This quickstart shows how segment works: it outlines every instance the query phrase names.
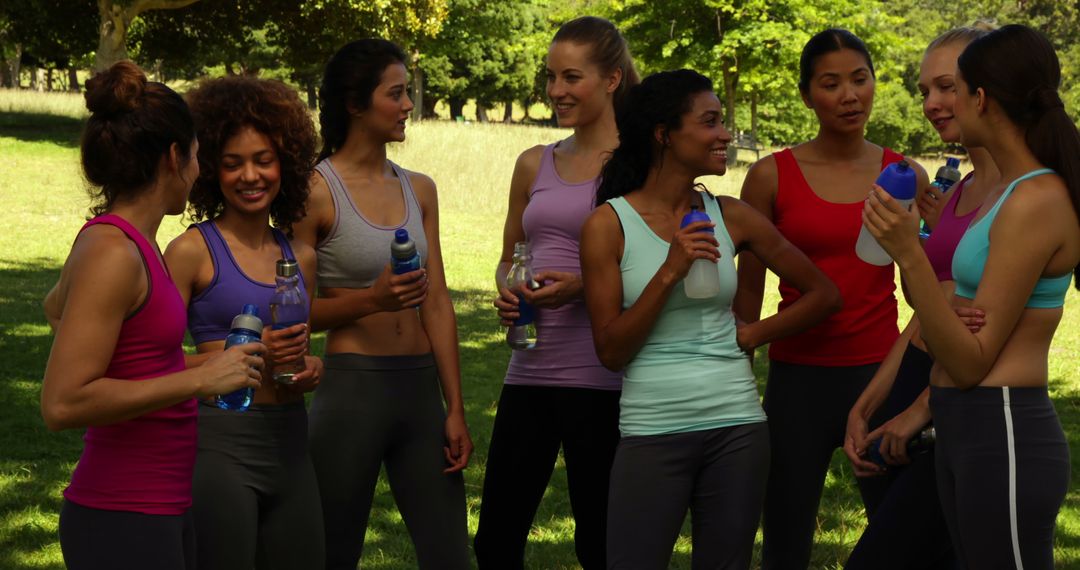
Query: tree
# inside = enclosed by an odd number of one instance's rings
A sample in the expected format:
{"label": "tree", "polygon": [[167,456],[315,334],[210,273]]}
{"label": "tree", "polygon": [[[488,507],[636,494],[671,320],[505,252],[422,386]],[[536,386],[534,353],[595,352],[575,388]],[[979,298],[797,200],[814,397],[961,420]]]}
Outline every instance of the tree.
{"label": "tree", "polygon": [[94,29],[86,25],[86,21],[92,21],[95,13],[93,5],[89,1],[72,3],[61,0],[6,0],[0,7],[0,49],[4,52],[11,84],[17,82],[20,64],[26,63],[37,76],[37,69],[44,69],[50,90],[54,71],[60,69],[68,69],[67,88],[78,89],[78,83],[74,73],[76,63],[93,49]]}
{"label": "tree", "polygon": [[133,20],[139,15],[147,11],[156,10],[178,9],[192,4],[198,0],[98,0],[98,11],[100,19],[99,32],[99,41],[94,63],[95,72],[106,69],[116,62],[127,58],[127,31]]}

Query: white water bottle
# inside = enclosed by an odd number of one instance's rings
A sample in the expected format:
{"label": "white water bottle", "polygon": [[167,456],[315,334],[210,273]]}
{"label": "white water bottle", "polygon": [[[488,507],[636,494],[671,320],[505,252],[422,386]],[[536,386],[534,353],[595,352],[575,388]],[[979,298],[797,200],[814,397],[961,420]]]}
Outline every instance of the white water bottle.
{"label": "white water bottle", "polygon": [[[684,280],[684,286],[687,297],[694,299],[704,299],[716,296],[720,290],[719,272],[716,263],[706,259],[696,259],[692,264],[690,269]],[[682,218],[680,229],[692,223],[699,222],[710,222],[711,218],[696,205],[691,207],[691,212]],[[709,227],[698,231],[715,233],[713,228]]]}
{"label": "white water bottle", "polygon": [[[903,209],[907,210],[915,198],[917,182],[915,172],[906,161],[901,160],[886,167],[878,177],[876,183],[889,193],[893,198]],[[860,231],[856,245],[856,253],[859,258],[868,263],[879,266],[889,265],[893,260],[883,249],[864,224]]]}

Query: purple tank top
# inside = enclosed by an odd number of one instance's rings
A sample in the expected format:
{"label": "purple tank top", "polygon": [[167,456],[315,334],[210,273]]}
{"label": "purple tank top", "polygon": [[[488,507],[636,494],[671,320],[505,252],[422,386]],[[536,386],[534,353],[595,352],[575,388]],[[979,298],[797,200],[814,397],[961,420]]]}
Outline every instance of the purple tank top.
{"label": "purple tank top", "polygon": [[[588,314],[583,299],[555,309],[537,309],[537,347],[528,351],[513,351],[505,379],[506,384],[587,388],[610,390],[621,390],[621,374],[607,370],[600,363],[595,351]],[[524,211],[522,223],[533,257],[533,266],[536,271],[550,270],[580,274],[579,238],[582,225],[593,209],[598,179],[573,184],[564,181],[555,170],[553,152],[558,143],[545,147],[537,176],[530,190],[530,199]]]}
{"label": "purple tank top", "polygon": [[946,205],[943,209],[938,223],[927,240],[924,244],[924,250],[936,274],[938,281],[952,281],[952,262],[954,253],[959,242],[979,209],[978,207],[963,216],[956,216],[955,209],[963,190],[963,186],[968,182],[973,174],[968,174],[953,190]]}
{"label": "purple tank top", "polygon": [[[246,303],[258,306],[260,319],[266,324],[270,324],[270,300],[276,285],[255,281],[243,273],[215,224],[211,221],[204,221],[194,225],[202,235],[208,247],[214,267],[214,275],[210,285],[190,301],[188,309],[189,330],[196,344],[225,339],[230,330],[232,320],[242,309]],[[276,227],[272,232],[281,249],[283,258],[293,259],[293,253],[286,237]],[[306,295],[305,281],[301,272],[299,288]]]}

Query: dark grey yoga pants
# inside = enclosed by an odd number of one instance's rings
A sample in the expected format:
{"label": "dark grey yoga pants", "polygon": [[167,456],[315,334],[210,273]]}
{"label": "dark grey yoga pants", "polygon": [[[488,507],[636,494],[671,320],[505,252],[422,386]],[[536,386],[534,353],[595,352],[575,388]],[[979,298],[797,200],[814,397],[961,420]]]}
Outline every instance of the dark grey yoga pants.
{"label": "dark grey yoga pants", "polygon": [[64,499],[60,512],[59,531],[61,547],[65,565],[70,570],[142,570],[150,568],[157,570],[195,570],[195,532],[190,509],[181,515],[153,515],[123,511],[112,511],[85,507]]}
{"label": "dark grey yoga pants", "polygon": [[664,435],[623,437],[619,443],[612,471],[609,502],[607,551],[608,567],[613,569],[660,570],[668,568],[673,549],[688,508],[692,518],[692,569],[746,569],[750,567],[754,538],[760,517],[769,465],[769,437],[767,424],[762,422],[709,430]]}
{"label": "dark grey yoga pants", "polygon": [[281,405],[253,405],[245,412],[228,411],[204,404],[199,405],[199,444],[193,484],[193,510],[198,541],[198,570],[306,570],[323,566],[324,556],[323,520],[317,485],[307,445],[307,417],[303,402]]}
{"label": "dark grey yoga pants", "polygon": [[325,359],[326,370],[310,409],[310,448],[321,495],[326,533],[326,568],[355,570],[361,555],[380,466],[385,464],[392,493],[415,546],[420,569],[456,570],[470,568],[463,476],[460,472],[445,475],[445,414],[435,361],[432,355],[398,356],[370,356],[346,353],[329,355]]}

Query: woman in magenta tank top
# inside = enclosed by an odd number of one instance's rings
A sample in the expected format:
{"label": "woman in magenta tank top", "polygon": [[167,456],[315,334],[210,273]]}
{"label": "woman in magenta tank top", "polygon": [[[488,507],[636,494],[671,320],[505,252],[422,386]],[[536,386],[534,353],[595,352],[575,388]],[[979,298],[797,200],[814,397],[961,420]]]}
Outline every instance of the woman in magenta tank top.
{"label": "woman in magenta tank top", "polygon": [[517,296],[503,287],[516,242],[528,241],[541,288],[522,292],[526,301],[537,307],[537,343],[535,349],[513,352],[501,394],[487,460],[479,524],[474,544],[480,569],[521,569],[525,563],[525,548],[532,521],[561,449],[565,458],[570,500],[575,522],[575,551],[584,569],[604,568],[608,479],[618,440],[618,404],[622,376],[604,368],[596,355],[583,295],[578,241],[581,227],[593,208],[601,165],[618,143],[614,109],[628,88],[639,82],[625,39],[609,21],[587,16],[565,23],[555,35],[547,56],[547,92],[561,127],[573,128],[573,135],[559,143],[527,149],[518,159],[511,183],[508,212],[504,227],[502,256],[495,275],[500,294],[494,303],[505,327],[518,316]]}
{"label": "woman in magenta tank top", "polygon": [[[275,289],[276,261],[291,258],[299,261],[301,290],[314,290],[315,253],[308,245],[288,239],[293,223],[301,217],[315,155],[316,133],[307,109],[294,89],[275,81],[236,76],[206,81],[186,96],[197,126],[201,172],[189,197],[191,218],[197,223],[171,242],[164,255],[188,312],[188,325],[200,359],[222,352],[232,319],[248,303],[258,306],[268,364],[250,407],[243,412],[219,409],[211,400],[199,402],[199,436],[193,488],[199,570],[267,568],[305,570],[323,565],[324,538],[318,489],[308,449],[304,392],[313,390],[322,374],[322,360],[307,355],[308,323],[272,331],[270,301]],[[286,386],[272,378],[273,366],[304,358],[306,368]]]}
{"label": "woman in magenta tank top", "polygon": [[[848,415],[844,450],[861,480],[868,524],[844,567],[851,570],[863,568],[954,568],[955,558],[939,499],[935,474],[934,448],[909,456],[906,444],[930,423],[929,384],[932,361],[919,330],[918,319],[913,317]],[[933,232],[923,245],[943,289],[951,295],[953,287],[952,267],[953,251],[988,194],[1000,184],[1000,175],[986,148],[975,147],[966,149],[974,170],[944,196],[931,185],[918,199],[919,212]],[[983,29],[959,28],[945,33],[929,45],[922,61],[918,85],[923,97],[923,112],[945,143],[960,143],[961,133],[954,115],[957,58],[967,44],[986,33]],[[865,456],[870,443],[880,439],[879,450],[889,467],[878,466]],[[972,330],[977,330],[980,316],[971,315]]]}
{"label": "woman in magenta tank top", "polygon": [[172,281],[154,239],[163,216],[180,214],[199,169],[193,120],[185,102],[164,84],[148,82],[143,72],[130,62],[120,62],[87,82],[86,103],[91,113],[82,139],[82,161],[86,178],[97,187],[94,215],[77,237],[56,286],[45,299],[46,314],[56,333],[46,369],[41,399],[43,417],[50,430],[86,428],[84,450],[67,489],[60,516],[60,541],[66,565],[72,569],[193,569],[195,565],[191,491],[196,441],[195,398],[225,394],[241,388],[257,386],[263,360],[254,354],[266,350],[260,343],[234,348],[208,359],[198,369],[187,370],[181,346],[186,322],[183,301]]}
{"label": "woman in magenta tank top", "polygon": [[[904,157],[865,139],[865,127],[872,107],[875,81],[873,63],[864,42],[846,30],[830,29],[811,37],[801,54],[799,87],[804,103],[815,112],[820,130],[812,140],[764,158],[751,167],[744,182],[741,197],[771,220],[785,237],[803,251],[840,289],[844,307],[814,328],[770,344],[768,380],[763,404],[769,419],[772,458],[763,516],[763,568],[805,568],[809,565],[818,505],[832,453],[843,444],[846,415],[898,335],[893,265],[878,268],[862,261],[855,256],[855,243],[861,227],[861,208],[867,192],[882,169]],[[734,304],[736,313],[747,323],[759,320],[764,288],[765,267],[752,255],[742,254],[739,261],[739,289]],[[798,291],[781,279],[779,312],[787,309],[798,297]],[[920,189],[927,185],[926,174],[916,165]]]}

